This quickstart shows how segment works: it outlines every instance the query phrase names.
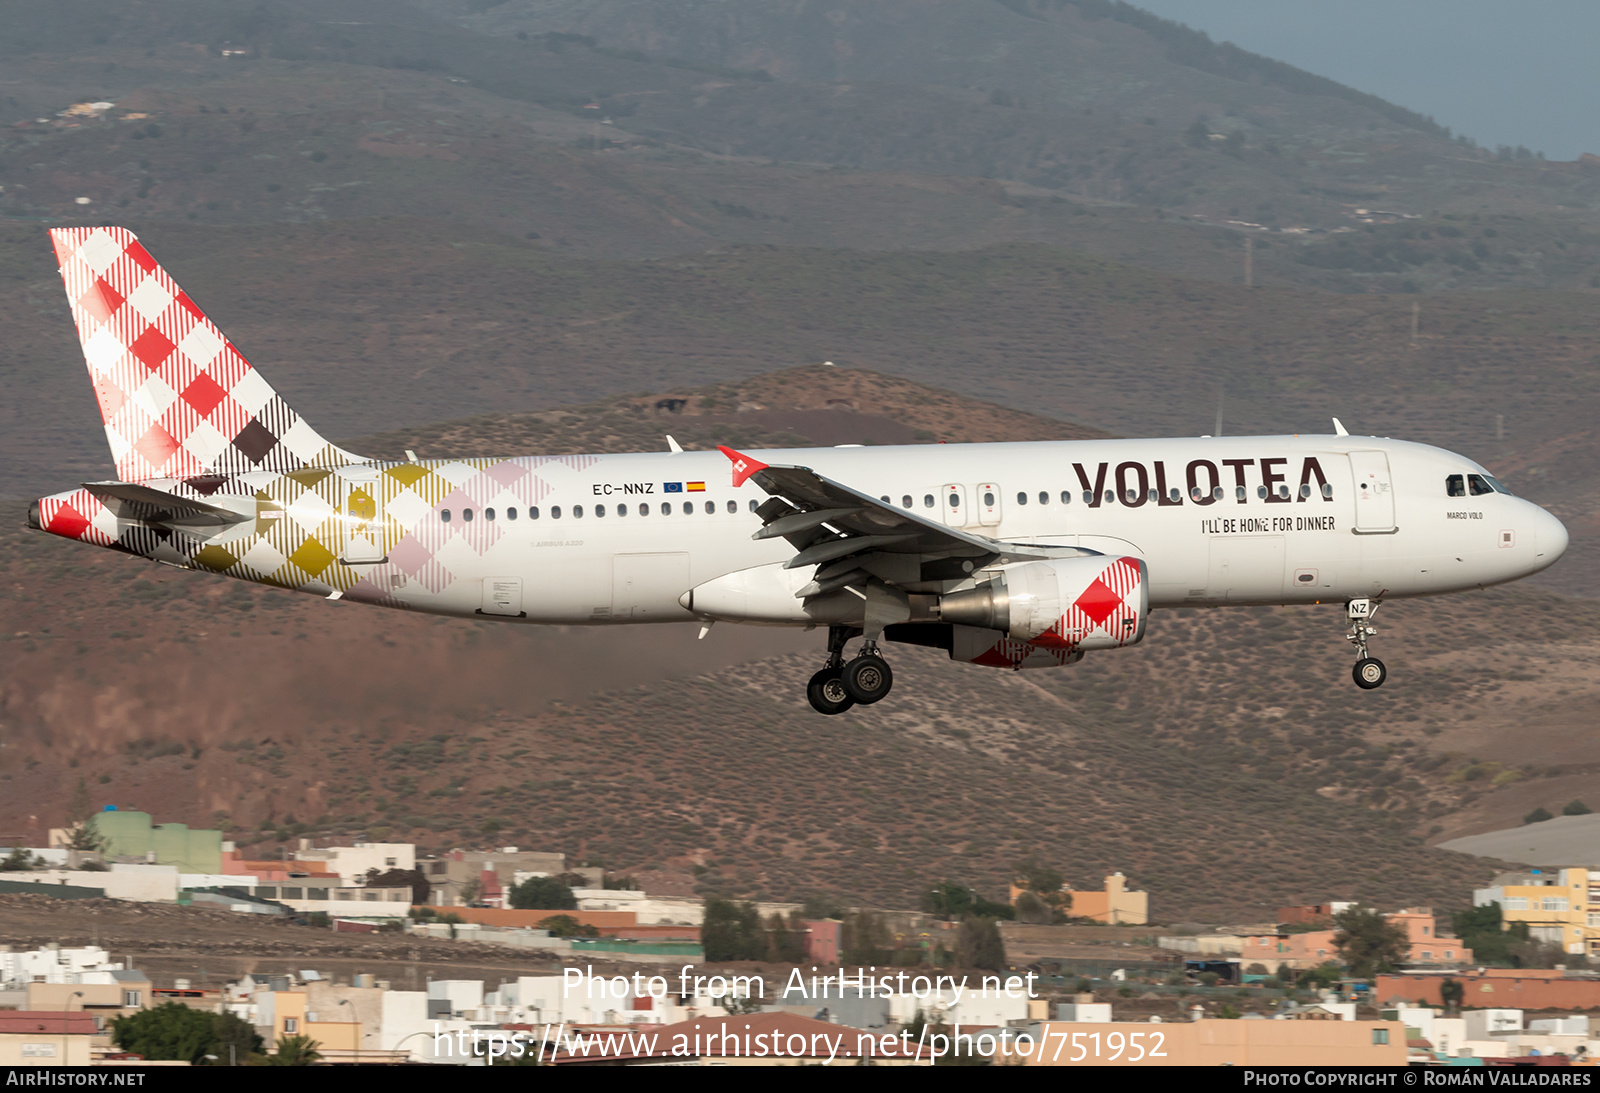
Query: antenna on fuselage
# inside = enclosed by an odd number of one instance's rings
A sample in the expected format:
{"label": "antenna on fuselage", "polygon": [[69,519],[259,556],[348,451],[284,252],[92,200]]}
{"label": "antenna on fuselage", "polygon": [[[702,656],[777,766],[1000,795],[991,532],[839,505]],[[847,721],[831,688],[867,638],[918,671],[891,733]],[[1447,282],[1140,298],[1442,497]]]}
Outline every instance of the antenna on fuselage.
{"label": "antenna on fuselage", "polygon": [[676,454],[682,453],[684,449],[681,446],[672,435],[668,434],[665,438],[669,446],[669,453]]}
{"label": "antenna on fuselage", "polygon": [[1343,425],[1338,417],[1333,417],[1332,422],[1334,426],[1336,436],[1350,436],[1349,432]]}
{"label": "antenna on fuselage", "polygon": [[1219,395],[1215,426],[1213,436],[1220,437],[1223,435],[1223,421],[1225,390],[1225,381],[1219,390]]}

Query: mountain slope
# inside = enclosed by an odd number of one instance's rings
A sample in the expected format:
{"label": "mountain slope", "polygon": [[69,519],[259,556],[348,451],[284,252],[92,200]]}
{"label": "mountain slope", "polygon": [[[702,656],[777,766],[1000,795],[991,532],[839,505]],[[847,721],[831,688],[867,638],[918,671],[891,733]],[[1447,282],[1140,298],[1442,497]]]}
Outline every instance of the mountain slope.
{"label": "mountain slope", "polygon": [[[1578,165],[1501,159],[1449,139],[1407,111],[1188,33],[1120,5],[878,0],[835,10],[794,3],[642,4],[607,2],[406,5],[365,0],[147,0],[135,10],[103,0],[42,5],[5,3],[8,86],[0,101],[0,217],[57,219],[84,216],[236,225],[400,215],[485,229],[577,255],[631,257],[697,252],[730,243],[887,249],[962,249],[1018,241],[1062,244],[1136,264],[1223,281],[1242,277],[1244,237],[1261,242],[1252,274],[1260,282],[1384,292],[1525,285],[1588,288],[1600,275],[1600,248],[1592,231],[1600,172]],[[72,102],[112,101],[101,115],[65,115]],[[1444,218],[1494,218],[1465,232]]]}

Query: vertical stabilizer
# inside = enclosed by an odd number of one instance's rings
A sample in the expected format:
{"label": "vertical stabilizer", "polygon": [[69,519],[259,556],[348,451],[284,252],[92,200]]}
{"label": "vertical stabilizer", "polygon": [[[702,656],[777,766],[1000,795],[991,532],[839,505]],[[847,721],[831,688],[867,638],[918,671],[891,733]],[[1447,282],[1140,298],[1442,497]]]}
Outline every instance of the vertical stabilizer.
{"label": "vertical stabilizer", "polygon": [[284,472],[309,466],[330,467],[364,460],[329,443],[291,409],[126,229],[110,227],[55,229],[50,232],[119,478],[124,481],[236,474],[257,470]]}

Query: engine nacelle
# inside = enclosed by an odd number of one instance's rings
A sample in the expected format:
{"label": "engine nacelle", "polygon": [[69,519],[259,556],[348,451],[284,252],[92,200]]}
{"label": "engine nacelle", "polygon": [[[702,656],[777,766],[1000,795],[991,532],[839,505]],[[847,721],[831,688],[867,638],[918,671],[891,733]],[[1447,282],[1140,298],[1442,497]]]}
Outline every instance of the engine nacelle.
{"label": "engine nacelle", "polygon": [[1143,560],[1132,556],[1095,556],[1026,563],[1008,568],[970,589],[941,596],[938,607],[939,620],[955,626],[951,658],[979,663],[1018,666],[1068,663],[1090,649],[1120,648],[1142,641],[1149,609],[1147,572]]}

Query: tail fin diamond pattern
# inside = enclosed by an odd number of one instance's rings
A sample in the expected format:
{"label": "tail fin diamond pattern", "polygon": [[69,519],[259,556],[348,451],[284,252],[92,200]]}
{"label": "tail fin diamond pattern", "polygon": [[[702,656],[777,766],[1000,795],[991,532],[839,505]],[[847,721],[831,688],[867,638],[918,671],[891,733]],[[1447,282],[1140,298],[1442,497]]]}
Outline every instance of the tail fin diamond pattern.
{"label": "tail fin diamond pattern", "polygon": [[121,481],[236,474],[259,470],[285,472],[305,467],[333,467],[361,460],[328,442],[292,411],[127,230],[110,227],[52,229],[51,235],[117,470]]}

